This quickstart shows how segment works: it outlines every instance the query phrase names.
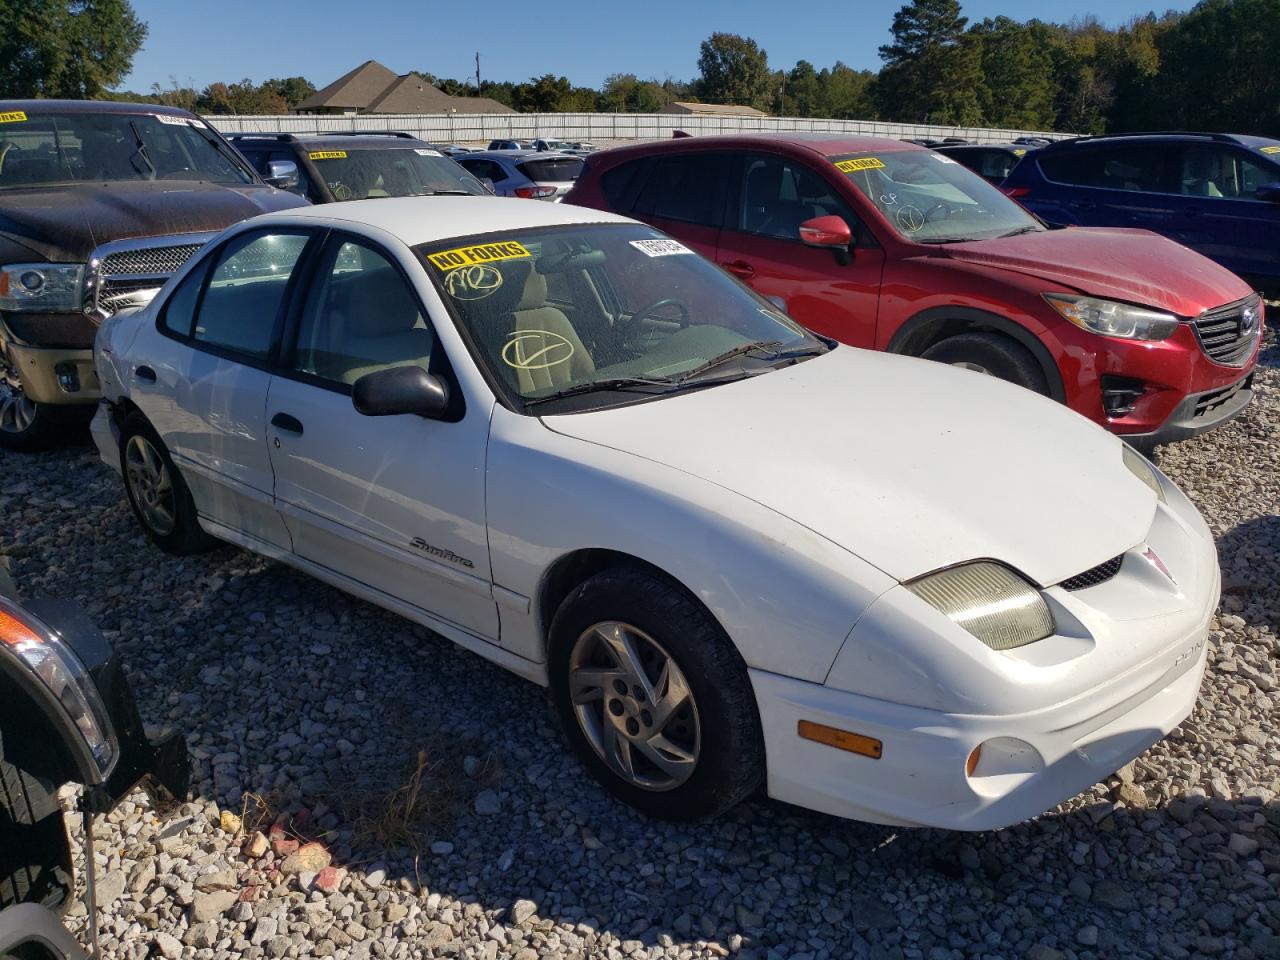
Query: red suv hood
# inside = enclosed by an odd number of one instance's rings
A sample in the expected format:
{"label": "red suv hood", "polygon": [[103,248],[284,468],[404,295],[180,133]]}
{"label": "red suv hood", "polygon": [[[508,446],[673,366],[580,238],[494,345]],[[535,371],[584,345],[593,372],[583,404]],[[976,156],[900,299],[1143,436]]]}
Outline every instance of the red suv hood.
{"label": "red suv hood", "polygon": [[1193,317],[1205,310],[1238,300],[1252,293],[1250,286],[1230,271],[1199,254],[1167,238],[1146,230],[1110,228],[1068,228],[1006,238],[944,245],[940,250],[952,259],[1024,273],[1067,286],[1090,295],[1159,308],[1186,317]]}

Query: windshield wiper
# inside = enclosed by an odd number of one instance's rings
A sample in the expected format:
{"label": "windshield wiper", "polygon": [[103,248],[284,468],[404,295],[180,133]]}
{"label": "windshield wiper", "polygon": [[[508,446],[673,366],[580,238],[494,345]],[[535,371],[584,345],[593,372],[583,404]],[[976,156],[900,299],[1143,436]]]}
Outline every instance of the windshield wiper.
{"label": "windshield wiper", "polygon": [[465,190],[459,189],[434,189],[414,193],[413,196],[471,196],[478,195]]}
{"label": "windshield wiper", "polygon": [[779,339],[768,341],[751,341],[741,344],[710,359],[682,375],[677,382],[684,383],[735,358],[754,353],[769,360],[789,359],[821,352],[823,348],[819,345],[811,344],[789,351],[779,350],[785,343]]}
{"label": "windshield wiper", "polygon": [[135,122],[130,120],[129,125],[135,137],[136,150],[130,157],[139,156],[150,170],[151,175],[151,179],[155,179],[158,171],[154,164],[151,160],[145,143]]}
{"label": "windshield wiper", "polygon": [[670,378],[616,377],[579,384],[551,394],[523,400],[526,407],[536,406],[547,402],[595,392],[624,391],[636,390],[645,387],[658,387],[669,388],[678,386],[680,382]]}
{"label": "windshield wiper", "polygon": [[1040,232],[1040,227],[1034,224],[1030,224],[1013,230],[1009,232],[998,235],[995,239],[1000,239],[1012,237],[1025,234],[1032,232]]}

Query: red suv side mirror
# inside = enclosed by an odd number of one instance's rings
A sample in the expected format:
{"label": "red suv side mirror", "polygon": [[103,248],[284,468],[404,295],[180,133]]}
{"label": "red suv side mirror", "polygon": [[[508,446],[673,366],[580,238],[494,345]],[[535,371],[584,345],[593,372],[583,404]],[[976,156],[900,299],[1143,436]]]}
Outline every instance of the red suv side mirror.
{"label": "red suv side mirror", "polygon": [[852,241],[851,229],[841,217],[834,215],[829,215],[811,219],[801,223],[798,228],[799,237],[808,246],[824,248],[848,248]]}

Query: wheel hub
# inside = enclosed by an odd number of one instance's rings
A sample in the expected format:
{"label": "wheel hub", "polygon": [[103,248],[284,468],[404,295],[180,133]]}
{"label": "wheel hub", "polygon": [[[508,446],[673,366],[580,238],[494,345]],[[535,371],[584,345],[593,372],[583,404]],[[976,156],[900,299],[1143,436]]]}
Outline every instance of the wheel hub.
{"label": "wheel hub", "polygon": [[136,434],[129,438],[125,452],[125,472],[126,480],[144,524],[150,532],[158,536],[164,536],[173,531],[176,525],[176,505],[172,483],[167,466],[154,446],[143,436]]}
{"label": "wheel hub", "polygon": [[36,415],[36,405],[22,390],[21,381],[15,370],[5,362],[0,361],[0,430],[10,433],[22,433],[31,427]]}

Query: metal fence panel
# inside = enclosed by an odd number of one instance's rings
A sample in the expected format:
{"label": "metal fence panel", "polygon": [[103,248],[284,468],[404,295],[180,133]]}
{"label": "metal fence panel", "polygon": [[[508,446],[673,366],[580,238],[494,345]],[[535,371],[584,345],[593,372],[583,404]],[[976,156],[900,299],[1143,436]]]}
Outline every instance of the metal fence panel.
{"label": "metal fence panel", "polygon": [[529,114],[498,114],[213,116],[206,118],[224,134],[266,132],[301,133],[402,130],[429,141],[473,143],[499,138],[530,139],[536,137],[598,141],[668,139],[676,129],[699,135],[757,132],[803,131],[897,138],[931,138],[960,137],[975,143],[1007,142],[1019,136],[1039,136],[1057,140],[1070,134],[1035,131],[813,118],[753,117],[623,113],[561,113]]}

